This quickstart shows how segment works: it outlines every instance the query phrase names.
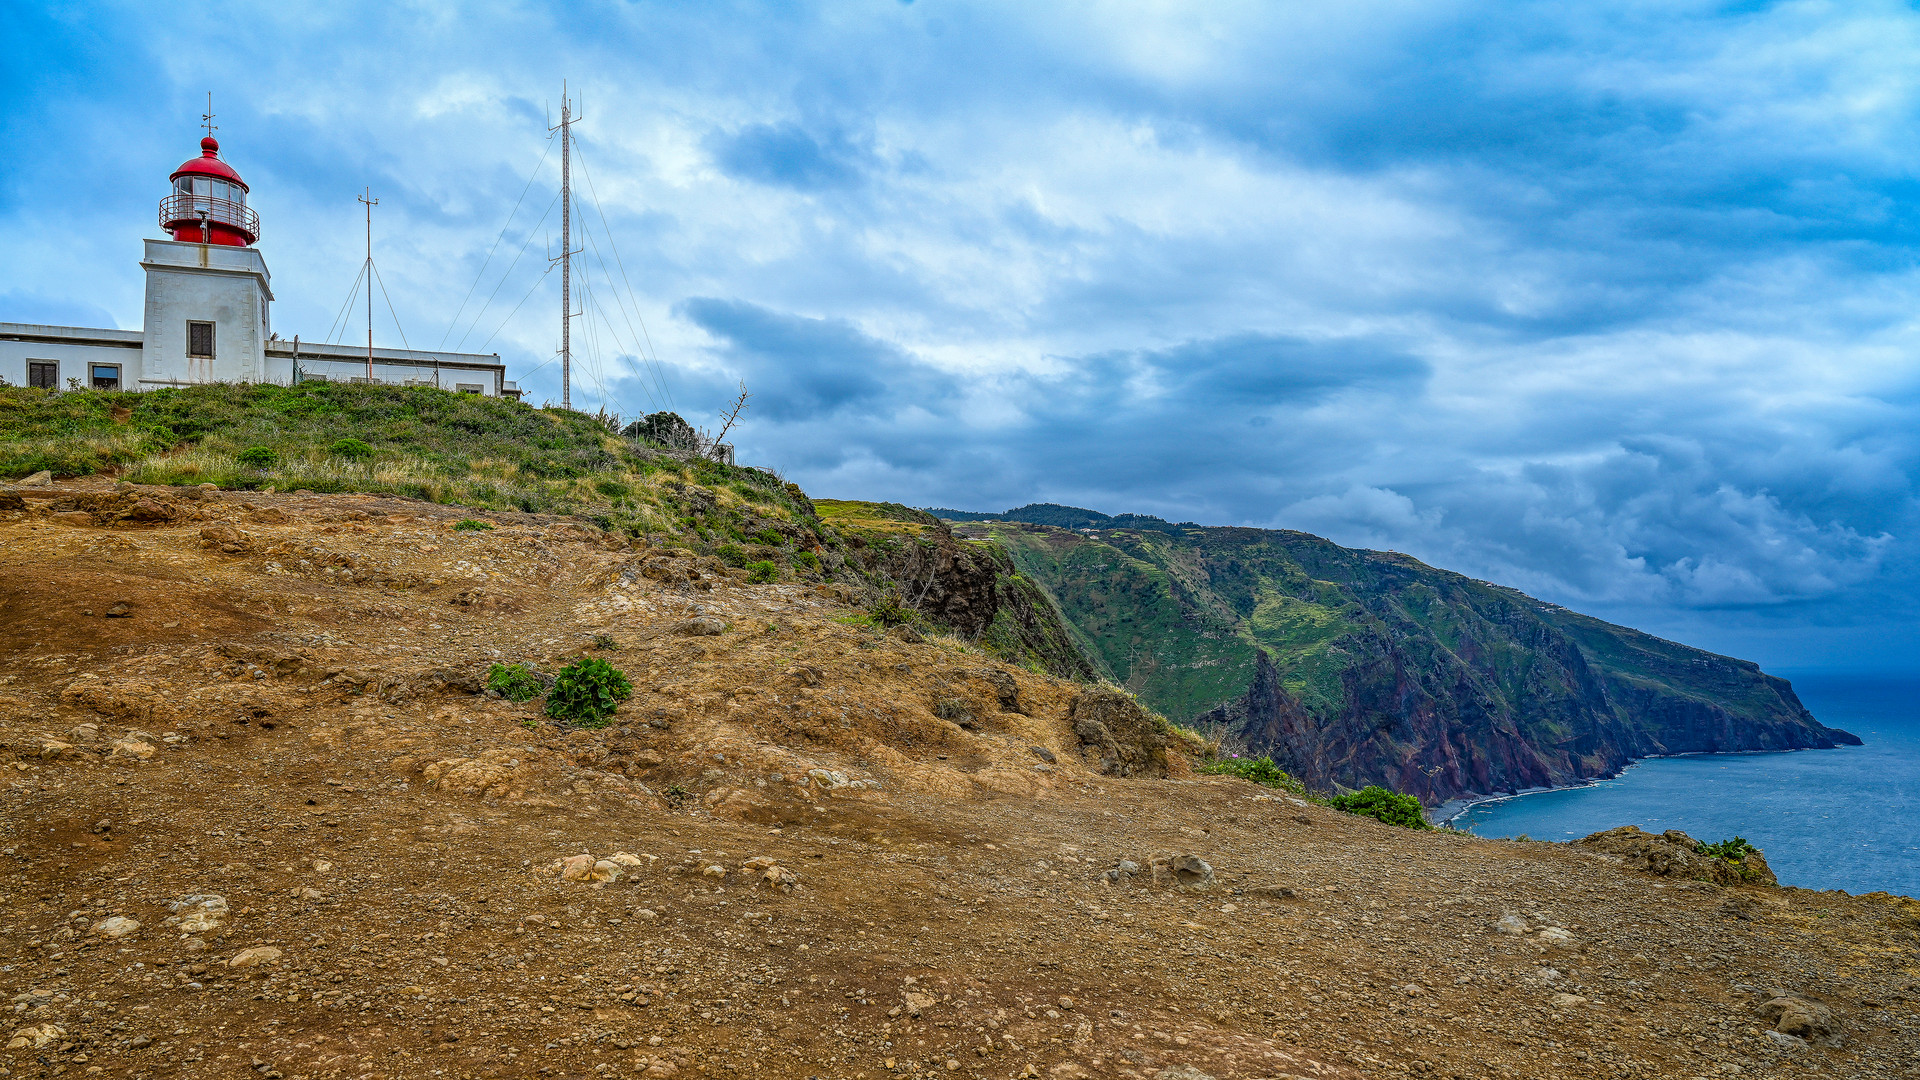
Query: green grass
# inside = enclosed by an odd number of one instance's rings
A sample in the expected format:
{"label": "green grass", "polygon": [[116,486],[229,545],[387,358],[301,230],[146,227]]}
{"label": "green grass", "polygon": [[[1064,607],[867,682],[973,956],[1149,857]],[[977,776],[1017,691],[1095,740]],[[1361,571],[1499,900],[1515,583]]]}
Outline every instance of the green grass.
{"label": "green grass", "polygon": [[22,477],[44,469],[60,478],[104,474],[141,483],[391,494],[488,510],[583,516],[601,526],[638,535],[651,532],[716,536],[768,532],[767,520],[814,526],[802,492],[764,470],[662,456],[615,434],[586,414],[425,387],[387,387],[315,382],[294,386],[218,384],[144,392],[62,392],[0,387],[0,480]]}
{"label": "green grass", "polygon": [[1306,793],[1304,784],[1279,767],[1270,756],[1242,756],[1234,755],[1203,762],[1197,770],[1205,774],[1235,776],[1260,785],[1305,797]]}

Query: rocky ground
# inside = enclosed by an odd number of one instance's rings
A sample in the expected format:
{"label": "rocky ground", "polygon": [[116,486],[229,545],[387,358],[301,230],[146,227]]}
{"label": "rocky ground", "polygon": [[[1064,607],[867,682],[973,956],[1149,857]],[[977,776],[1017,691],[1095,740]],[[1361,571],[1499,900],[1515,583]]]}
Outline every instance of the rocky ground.
{"label": "rocky ground", "polygon": [[[121,489],[98,482],[0,492],[0,984],[10,1002],[0,1075],[146,1077],[1154,1077],[1158,1078],[1920,1076],[1920,906],[1898,898],[1697,882],[1595,849],[1393,829],[1230,780],[1194,776],[1176,747],[1107,746],[1090,721],[1119,707],[1087,688],[999,664],[961,642],[862,628],[831,590],[756,584],[686,551],[633,547],[574,524],[491,515],[492,530],[454,531],[458,510],[397,500]],[[492,659],[530,661],[547,671],[589,653],[632,675],[636,693],[608,729],[571,732],[477,690]]]}

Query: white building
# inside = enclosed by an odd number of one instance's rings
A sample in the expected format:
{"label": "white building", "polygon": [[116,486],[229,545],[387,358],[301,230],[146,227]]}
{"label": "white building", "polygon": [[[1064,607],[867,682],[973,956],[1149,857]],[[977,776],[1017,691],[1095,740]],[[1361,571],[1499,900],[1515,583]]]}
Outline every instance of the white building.
{"label": "white building", "polygon": [[160,204],[160,222],[172,240],[146,240],[142,266],[146,275],[143,330],[127,331],[0,322],[0,380],[16,386],[142,390],[217,382],[291,384],[315,380],[434,386],[492,396],[520,396],[497,354],[435,353],[322,344],[283,339],[271,331],[271,275],[255,244],[259,235],[258,217],[247,204],[248,186],[219,156],[218,143],[210,136],[202,140],[202,156],[185,163],[171,175],[172,191]]}

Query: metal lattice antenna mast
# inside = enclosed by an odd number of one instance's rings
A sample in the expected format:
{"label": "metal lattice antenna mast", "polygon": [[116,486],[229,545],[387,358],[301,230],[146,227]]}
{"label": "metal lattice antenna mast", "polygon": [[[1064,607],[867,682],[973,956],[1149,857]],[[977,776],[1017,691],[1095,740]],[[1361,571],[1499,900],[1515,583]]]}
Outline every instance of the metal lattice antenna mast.
{"label": "metal lattice antenna mast", "polygon": [[557,127],[549,126],[550,131],[559,130],[562,144],[562,181],[561,194],[562,216],[562,250],[559,260],[561,264],[562,314],[561,335],[562,407],[570,410],[570,385],[571,363],[570,337],[571,305],[571,255],[578,253],[571,248],[570,139],[570,126],[580,118],[573,114],[564,81],[561,120]]}
{"label": "metal lattice antenna mast", "polygon": [[371,301],[371,291],[373,280],[371,250],[371,208],[378,204],[378,200],[370,198],[370,187],[365,195],[357,198],[366,206],[366,260],[368,329],[367,342],[367,383],[372,386],[374,379],[373,312]]}

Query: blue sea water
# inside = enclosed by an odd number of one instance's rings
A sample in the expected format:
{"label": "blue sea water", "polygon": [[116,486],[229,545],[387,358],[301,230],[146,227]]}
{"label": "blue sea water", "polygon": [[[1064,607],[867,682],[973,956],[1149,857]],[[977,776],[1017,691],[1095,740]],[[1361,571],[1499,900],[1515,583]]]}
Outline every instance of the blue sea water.
{"label": "blue sea water", "polygon": [[1803,673],[1791,679],[1797,693],[1820,722],[1860,735],[1865,746],[1763,754],[1697,755],[1643,760],[1617,778],[1584,787],[1541,792],[1474,805],[1452,822],[1480,836],[1567,840],[1629,823],[1654,832],[1676,828],[1709,842],[1739,834],[1761,848],[1783,884],[1856,893],[1880,890],[1920,897],[1920,678]]}

